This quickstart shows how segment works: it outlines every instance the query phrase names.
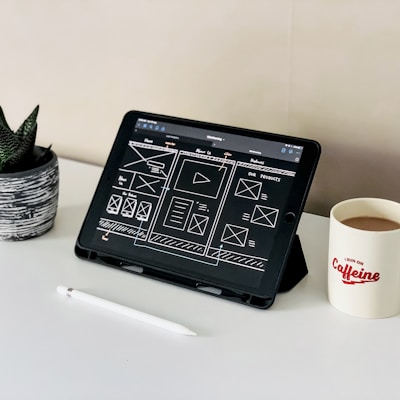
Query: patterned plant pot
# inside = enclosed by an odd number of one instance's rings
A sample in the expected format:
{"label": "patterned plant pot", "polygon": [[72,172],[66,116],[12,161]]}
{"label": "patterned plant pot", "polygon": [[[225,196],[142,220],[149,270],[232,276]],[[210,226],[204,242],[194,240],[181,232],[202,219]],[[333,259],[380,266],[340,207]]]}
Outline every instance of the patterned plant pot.
{"label": "patterned plant pot", "polygon": [[[12,241],[23,240],[39,236],[50,230],[53,226],[57,210],[58,202],[59,180],[58,162],[56,154],[52,151],[49,151],[44,163],[32,169],[20,172],[0,174],[0,240],[7,240]],[[43,148],[36,146],[35,150],[43,151]]]}

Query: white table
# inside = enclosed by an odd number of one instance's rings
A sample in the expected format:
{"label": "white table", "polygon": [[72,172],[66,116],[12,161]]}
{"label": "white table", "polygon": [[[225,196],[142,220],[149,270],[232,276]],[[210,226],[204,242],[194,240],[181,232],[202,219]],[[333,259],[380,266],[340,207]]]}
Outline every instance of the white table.
{"label": "white table", "polygon": [[[300,224],[299,232],[310,273],[290,292],[278,295],[275,304],[268,310],[259,310],[103,266],[80,260],[74,256],[74,244],[102,168],[60,159],[60,201],[55,227],[44,236],[23,242],[0,242],[0,398],[5,400],[20,399],[189,399],[400,399],[398,379],[400,364],[400,316],[379,320],[364,320],[345,315],[329,305],[326,294],[326,276],[328,229],[328,219],[304,213]],[[198,333],[197,337],[178,335],[60,296],[55,289],[59,284],[76,288],[185,325]]]}

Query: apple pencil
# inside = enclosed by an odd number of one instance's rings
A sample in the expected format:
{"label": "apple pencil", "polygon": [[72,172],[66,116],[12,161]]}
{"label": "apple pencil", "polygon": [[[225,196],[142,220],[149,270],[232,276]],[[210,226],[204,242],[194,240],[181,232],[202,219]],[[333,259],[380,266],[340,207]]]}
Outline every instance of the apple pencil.
{"label": "apple pencil", "polygon": [[198,334],[181,325],[140,311],[94,296],[74,289],[61,286],[57,286],[57,292],[62,295],[94,305],[117,313],[121,314],[139,321],[159,327],[179,334],[195,336]]}

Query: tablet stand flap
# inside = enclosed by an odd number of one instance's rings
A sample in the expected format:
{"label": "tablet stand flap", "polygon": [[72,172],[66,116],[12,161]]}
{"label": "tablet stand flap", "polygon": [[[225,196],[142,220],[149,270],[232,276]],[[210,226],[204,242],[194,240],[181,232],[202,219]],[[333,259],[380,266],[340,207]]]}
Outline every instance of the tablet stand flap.
{"label": "tablet stand flap", "polygon": [[308,271],[303,251],[301,245],[300,240],[298,235],[296,235],[294,240],[292,246],[288,260],[279,288],[278,292],[284,292],[288,291],[294,287],[303,277],[307,275]]}

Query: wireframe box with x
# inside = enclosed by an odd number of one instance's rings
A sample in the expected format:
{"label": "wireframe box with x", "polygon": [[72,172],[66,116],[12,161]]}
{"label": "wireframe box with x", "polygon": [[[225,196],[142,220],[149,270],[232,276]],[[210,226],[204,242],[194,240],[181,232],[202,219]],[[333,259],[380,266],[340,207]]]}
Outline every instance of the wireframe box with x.
{"label": "wireframe box with x", "polygon": [[251,218],[251,222],[256,224],[263,225],[270,228],[274,228],[276,227],[279,211],[278,209],[265,206],[257,205],[254,208],[254,210]]}
{"label": "wireframe box with x", "polygon": [[235,193],[235,196],[240,197],[246,198],[254,200],[258,200],[259,198],[262,186],[262,183],[258,181],[249,180],[249,179],[240,178],[237,185]]}
{"label": "wireframe box with x", "polygon": [[249,229],[244,227],[230,224],[226,224],[221,238],[221,242],[222,242],[237,246],[244,247],[246,246],[246,242]]}

